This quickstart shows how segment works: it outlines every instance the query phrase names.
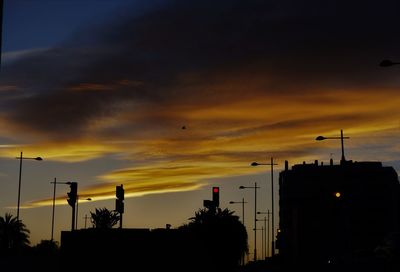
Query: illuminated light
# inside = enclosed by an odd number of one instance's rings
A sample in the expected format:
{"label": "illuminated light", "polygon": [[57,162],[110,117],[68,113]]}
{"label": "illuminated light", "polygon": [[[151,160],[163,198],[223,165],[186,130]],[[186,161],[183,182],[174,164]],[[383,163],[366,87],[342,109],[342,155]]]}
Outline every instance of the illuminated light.
{"label": "illuminated light", "polygon": [[212,195],[212,201],[215,206],[215,207],[219,207],[220,202],[219,191],[219,187],[213,187],[212,190],[213,194]]}
{"label": "illuminated light", "polygon": [[341,193],[340,192],[336,192],[335,195],[336,198],[340,198],[341,197]]}

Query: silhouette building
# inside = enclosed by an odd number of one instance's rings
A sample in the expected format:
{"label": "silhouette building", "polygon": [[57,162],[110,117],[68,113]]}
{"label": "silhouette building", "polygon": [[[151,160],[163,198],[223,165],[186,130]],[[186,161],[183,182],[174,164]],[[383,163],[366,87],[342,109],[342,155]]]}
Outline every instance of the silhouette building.
{"label": "silhouette building", "polygon": [[318,164],[318,160],[311,164],[304,164],[294,165],[290,170],[287,162],[285,162],[285,170],[281,172],[279,177],[280,215],[279,231],[277,237],[277,245],[281,257],[287,262],[292,264],[311,263],[340,263],[364,254],[372,253],[388,235],[399,232],[399,182],[397,173],[393,168],[384,166],[379,162],[358,162],[346,161],[338,165],[334,165],[332,159],[328,165]]}

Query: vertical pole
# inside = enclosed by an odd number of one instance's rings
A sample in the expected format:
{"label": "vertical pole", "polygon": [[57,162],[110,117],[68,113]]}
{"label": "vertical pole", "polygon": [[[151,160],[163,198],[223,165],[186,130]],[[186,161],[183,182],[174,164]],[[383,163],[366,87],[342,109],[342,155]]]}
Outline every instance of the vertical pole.
{"label": "vertical pole", "polygon": [[56,187],[56,178],[54,178],[53,195],[53,200],[52,215],[52,219],[51,236],[51,241],[53,241],[54,235],[53,237],[54,230],[54,226],[55,210],[55,203]]}
{"label": "vertical pole", "polygon": [[274,228],[274,213],[275,215],[274,206],[274,191],[273,186],[274,182],[273,175],[273,167],[274,163],[273,161],[273,157],[271,157],[271,197],[272,221],[272,253],[271,251],[272,258],[275,254],[275,245]]}
{"label": "vertical pole", "polygon": [[268,224],[267,229],[268,227],[267,236],[267,243],[268,247],[266,248],[268,248],[267,253],[268,258],[270,254],[269,252],[270,246],[269,248],[270,242],[269,238],[270,232],[270,221],[269,214],[270,216],[270,212],[268,209],[267,214],[268,220]]}
{"label": "vertical pole", "polygon": [[245,227],[245,223],[244,210],[244,206],[245,202],[243,197],[242,200],[242,222]]}
{"label": "vertical pole", "polygon": [[71,227],[71,231],[74,231],[75,229],[75,206],[77,205],[73,205],[72,208],[72,220]]}
{"label": "vertical pole", "polygon": [[262,238],[261,236],[262,242],[262,253],[261,251],[262,254],[261,255],[263,259],[264,253],[264,241],[263,243],[264,239],[264,228],[265,227],[261,226],[261,234]]}
{"label": "vertical pole", "polygon": [[255,222],[255,243],[254,258],[255,262],[257,259],[257,241],[256,237],[257,231],[257,220],[256,216],[257,206],[257,184],[255,181],[255,209],[254,214],[255,220],[254,218]]}
{"label": "vertical pole", "polygon": [[264,218],[264,255],[263,257],[265,261],[266,257],[267,247],[269,247],[269,246],[266,241],[267,237],[266,219],[265,215]]}
{"label": "vertical pole", "polygon": [[22,163],[23,153],[21,150],[20,157],[20,162],[19,177],[18,194],[17,212],[17,222],[19,219],[19,215],[20,203],[20,199],[21,183],[22,167]]}
{"label": "vertical pole", "polygon": [[75,229],[78,229],[78,214],[79,210],[78,207],[79,199],[79,195],[77,195],[76,204],[76,214],[75,225]]}
{"label": "vertical pole", "polygon": [[[119,228],[122,229],[123,220],[124,204],[124,193],[123,184],[121,184],[120,187],[120,191],[122,192],[122,196],[117,196],[117,198],[120,198],[116,200],[119,201],[120,201],[121,208],[120,211]],[[117,188],[118,190],[118,187]]]}
{"label": "vertical pole", "polygon": [[343,131],[341,128],[341,153],[342,151],[341,162],[343,163],[345,162],[344,149],[344,142],[343,138],[344,139],[343,135]]}
{"label": "vertical pole", "polygon": [[[245,202],[243,197],[242,199],[242,221],[244,228],[245,226],[245,212],[244,208],[245,208],[244,206]],[[244,267],[245,263],[245,254],[243,251],[242,256],[242,264]]]}

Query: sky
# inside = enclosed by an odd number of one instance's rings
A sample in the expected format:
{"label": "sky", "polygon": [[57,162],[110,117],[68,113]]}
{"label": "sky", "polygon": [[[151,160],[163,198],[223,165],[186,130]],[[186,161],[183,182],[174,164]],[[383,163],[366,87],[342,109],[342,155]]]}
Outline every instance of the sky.
{"label": "sky", "polygon": [[[399,171],[400,101],[400,66],[382,68],[378,65],[383,59],[400,60],[399,5],[396,1],[236,0],[203,1],[163,0],[154,1],[106,0],[4,0],[0,86],[0,214],[16,212],[20,151],[27,157],[42,157],[43,161],[23,160],[21,186],[21,206],[20,217],[30,230],[32,245],[50,237],[53,187],[51,183],[56,177],[59,182],[77,181],[80,200],[79,205],[79,229],[84,227],[84,216],[98,208],[115,209],[115,186],[123,183],[125,190],[124,228],[160,228],[170,223],[175,228],[187,222],[203,204],[203,199],[211,199],[211,187],[221,187],[221,207],[234,210],[241,217],[241,205],[230,205],[229,201],[247,200],[245,220],[251,246],[254,208],[253,190],[238,190],[239,186],[260,185],[257,211],[271,209],[271,175],[269,166],[250,167],[252,161],[268,163],[272,156],[278,165],[274,168],[276,229],[279,222],[278,177],[286,159],[290,165],[317,160],[327,162],[331,158],[339,164],[341,153],[339,140],[314,141],[317,135],[339,136],[341,128],[349,138],[344,142],[346,159],[357,161],[381,161]],[[55,216],[55,239],[60,240],[60,231],[70,229],[71,210],[66,201],[67,185],[58,185],[57,190],[57,204]]]}

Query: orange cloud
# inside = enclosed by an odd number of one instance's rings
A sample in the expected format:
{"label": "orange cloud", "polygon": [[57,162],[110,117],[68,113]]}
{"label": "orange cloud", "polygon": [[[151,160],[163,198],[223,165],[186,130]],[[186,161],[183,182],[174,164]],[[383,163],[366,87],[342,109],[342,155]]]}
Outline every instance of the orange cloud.
{"label": "orange cloud", "polygon": [[44,160],[64,162],[78,162],[98,158],[117,151],[119,150],[117,147],[94,142],[84,141],[79,142],[53,142],[33,144],[17,145],[6,146],[0,149],[0,156],[3,157],[9,158],[18,156],[19,152],[23,151],[26,156],[41,156]]}
{"label": "orange cloud", "polygon": [[[158,111],[153,111],[145,105],[130,108],[131,102],[124,105],[112,116],[99,118],[86,128],[86,133],[79,138],[61,141],[50,141],[45,138],[34,143],[0,148],[0,157],[15,157],[22,150],[26,153],[41,156],[47,160],[63,162],[77,162],[99,158],[112,154],[118,154],[117,159],[135,162],[135,167],[115,170],[97,177],[99,185],[81,188],[81,195],[97,200],[114,198],[116,185],[124,184],[127,197],[134,197],[148,194],[195,190],[204,185],[205,181],[217,178],[253,174],[266,169],[249,167],[250,162],[273,156],[283,165],[283,160],[294,162],[307,161],[321,158],[328,159],[330,153],[338,152],[340,144],[336,141],[315,142],[315,137],[319,135],[337,135],[343,128],[346,135],[351,135],[351,139],[346,142],[346,154],[357,159],[368,159],[367,153],[374,148],[381,148],[385,142],[387,153],[379,158],[386,159],[396,158],[396,152],[400,152],[395,136],[399,126],[400,112],[398,108],[400,97],[388,96],[393,90],[366,90],[361,97],[358,89],[313,91],[299,95],[275,94],[271,96],[240,98],[240,93],[236,90],[244,87],[240,85],[234,87],[233,95],[220,104],[208,103],[205,98],[193,107],[171,102],[168,108],[161,106]],[[28,207],[52,205],[50,199],[43,199],[24,204]],[[65,198],[58,198],[57,204],[66,204]],[[371,144],[371,136],[379,144]],[[251,91],[259,93],[263,90],[256,89]],[[182,125],[187,126],[185,130],[180,129]],[[364,148],[364,154],[360,153],[360,148]],[[334,156],[339,159],[339,153]]]}

